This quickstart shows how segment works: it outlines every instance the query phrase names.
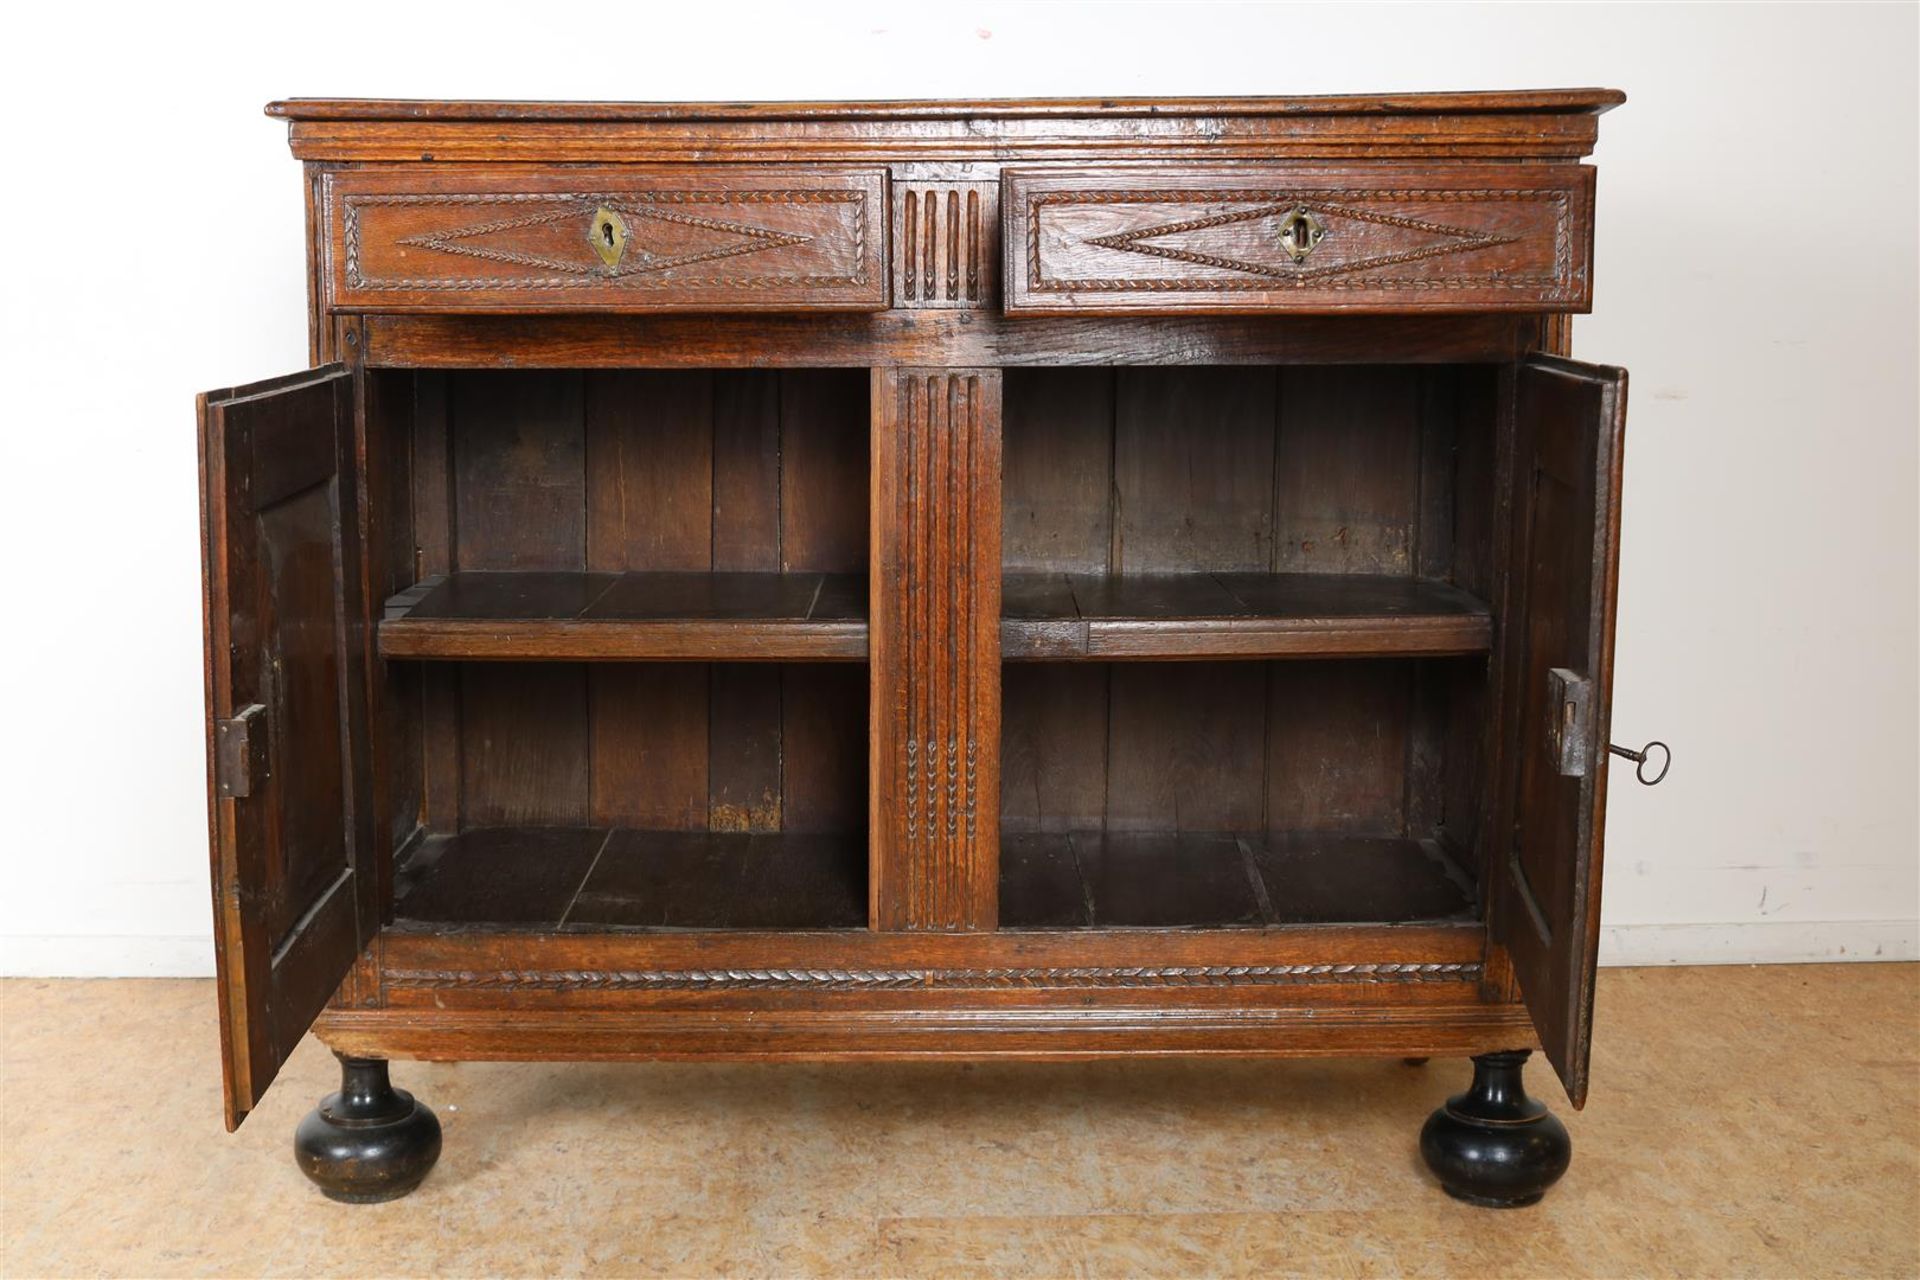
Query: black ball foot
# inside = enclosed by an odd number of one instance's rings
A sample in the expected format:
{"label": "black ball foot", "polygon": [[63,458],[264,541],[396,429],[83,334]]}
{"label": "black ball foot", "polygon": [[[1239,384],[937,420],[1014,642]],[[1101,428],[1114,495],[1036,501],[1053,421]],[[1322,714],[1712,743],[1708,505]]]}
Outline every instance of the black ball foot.
{"label": "black ball foot", "polygon": [[1495,1208],[1512,1208],[1535,1204],[1568,1169],[1573,1144],[1564,1125],[1525,1092],[1521,1073],[1531,1051],[1519,1050],[1475,1056],[1471,1089],[1453,1097],[1427,1120],[1420,1138],[1421,1154],[1448,1194],[1472,1204]]}
{"label": "black ball foot", "polygon": [[374,1203],[400,1198],[418,1187],[436,1161],[442,1146],[438,1119],[408,1093],[391,1087],[386,1060],[342,1057],[342,1088],[326,1097],[297,1126],[294,1143],[295,1162],[328,1198],[347,1203]]}

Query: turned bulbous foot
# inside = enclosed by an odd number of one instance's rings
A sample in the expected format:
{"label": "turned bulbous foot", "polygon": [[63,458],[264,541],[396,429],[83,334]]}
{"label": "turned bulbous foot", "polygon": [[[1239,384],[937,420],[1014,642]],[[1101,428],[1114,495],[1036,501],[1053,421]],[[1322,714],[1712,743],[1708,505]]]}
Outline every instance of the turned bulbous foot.
{"label": "turned bulbous foot", "polygon": [[403,1197],[420,1185],[439,1156],[442,1135],[437,1118],[407,1092],[391,1087],[386,1060],[342,1057],[342,1089],[327,1096],[298,1125],[293,1146],[298,1167],[331,1199],[351,1203],[374,1203]]}
{"label": "turned bulbous foot", "polygon": [[1572,1142],[1564,1125],[1524,1091],[1522,1072],[1530,1051],[1520,1050],[1475,1056],[1473,1081],[1468,1091],[1450,1098],[1425,1124],[1420,1138],[1421,1154],[1446,1191],[1457,1198],[1484,1207],[1510,1208],[1534,1204],[1566,1172],[1571,1158]]}

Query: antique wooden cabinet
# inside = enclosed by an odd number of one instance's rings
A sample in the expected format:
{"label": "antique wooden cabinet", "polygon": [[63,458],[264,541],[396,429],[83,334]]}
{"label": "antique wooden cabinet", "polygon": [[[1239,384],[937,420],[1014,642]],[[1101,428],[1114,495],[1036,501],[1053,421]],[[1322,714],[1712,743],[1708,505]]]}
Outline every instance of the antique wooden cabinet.
{"label": "antique wooden cabinet", "polygon": [[1543,1048],[1577,1107],[1585,1096],[1598,913],[1625,373],[1567,359],[1567,315],[1589,309],[1596,120],[1621,94],[1573,91],[1342,98],[711,105],[277,102],[306,180],[312,368],[201,398],[210,811],[228,1125],[238,1125],[309,1027],[343,1057],[346,1083],[301,1127],[300,1162],[333,1196],[375,1200],[410,1190],[439,1153],[432,1113],[388,1085],[386,1059],[1081,1058],[1103,1054],[1477,1056],[1476,1084],[1430,1122],[1424,1149],[1450,1191],[1496,1205],[1534,1199],[1567,1163],[1566,1132],[1518,1087],[1524,1050]]}

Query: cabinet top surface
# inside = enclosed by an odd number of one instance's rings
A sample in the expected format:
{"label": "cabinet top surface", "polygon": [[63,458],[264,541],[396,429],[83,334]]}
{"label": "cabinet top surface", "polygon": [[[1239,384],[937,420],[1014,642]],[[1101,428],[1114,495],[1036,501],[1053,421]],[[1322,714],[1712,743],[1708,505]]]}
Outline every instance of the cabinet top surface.
{"label": "cabinet top surface", "polygon": [[606,122],[947,120],[968,118],[1039,119],[1090,117],[1116,119],[1157,117],[1481,114],[1512,112],[1598,114],[1626,101],[1624,93],[1609,88],[1305,96],[1064,98],[766,102],[589,102],[296,98],[268,103],[267,115],[292,121],[551,122]]}

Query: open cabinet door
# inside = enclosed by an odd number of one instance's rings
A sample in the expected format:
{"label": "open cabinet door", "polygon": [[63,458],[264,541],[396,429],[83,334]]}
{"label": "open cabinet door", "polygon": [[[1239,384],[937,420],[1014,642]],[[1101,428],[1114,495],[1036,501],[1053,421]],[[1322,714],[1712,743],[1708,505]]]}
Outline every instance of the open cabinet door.
{"label": "open cabinet door", "polygon": [[1619,493],[1626,391],[1625,371],[1542,356],[1526,360],[1516,369],[1511,564],[1505,623],[1506,778],[1495,855],[1499,862],[1490,922],[1495,941],[1504,945],[1544,1049],[1577,1109],[1585,1103],[1597,948],[1620,513]]}
{"label": "open cabinet door", "polygon": [[374,924],[362,620],[359,610],[351,375],[336,365],[199,398],[213,899],[227,1126],[237,1128],[342,980]]}

